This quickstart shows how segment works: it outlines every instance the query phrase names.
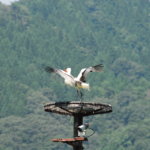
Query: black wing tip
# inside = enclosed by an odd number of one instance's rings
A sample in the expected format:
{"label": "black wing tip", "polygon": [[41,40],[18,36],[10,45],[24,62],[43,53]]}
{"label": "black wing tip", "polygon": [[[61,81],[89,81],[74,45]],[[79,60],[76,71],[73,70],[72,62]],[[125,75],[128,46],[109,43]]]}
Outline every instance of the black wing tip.
{"label": "black wing tip", "polygon": [[103,64],[99,64],[94,66],[92,67],[104,67],[104,65]]}
{"label": "black wing tip", "polygon": [[104,65],[102,64],[98,64],[100,65],[96,65],[92,67],[96,70],[94,71],[97,71],[99,72],[103,70]]}
{"label": "black wing tip", "polygon": [[51,73],[55,72],[55,69],[51,67],[47,66],[46,68],[45,66],[45,71]]}
{"label": "black wing tip", "polygon": [[104,65],[103,64],[99,64],[99,66],[104,67]]}

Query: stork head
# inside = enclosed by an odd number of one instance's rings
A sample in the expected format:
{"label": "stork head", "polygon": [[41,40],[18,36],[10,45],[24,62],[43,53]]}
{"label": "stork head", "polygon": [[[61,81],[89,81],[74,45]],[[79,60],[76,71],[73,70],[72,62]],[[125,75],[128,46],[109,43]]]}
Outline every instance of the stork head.
{"label": "stork head", "polygon": [[71,68],[67,68],[63,70],[67,73],[70,74],[71,74]]}

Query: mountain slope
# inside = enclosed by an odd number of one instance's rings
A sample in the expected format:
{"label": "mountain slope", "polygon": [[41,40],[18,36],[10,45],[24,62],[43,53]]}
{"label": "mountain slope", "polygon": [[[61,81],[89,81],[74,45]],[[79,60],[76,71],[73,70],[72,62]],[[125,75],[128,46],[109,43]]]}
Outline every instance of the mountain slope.
{"label": "mountain slope", "polygon": [[[17,149],[20,143],[26,145],[18,148],[22,149],[26,149],[27,144],[30,143],[31,148],[40,149],[49,149],[47,148],[59,149],[54,145],[50,146],[47,141],[45,148],[35,144],[37,138],[44,142],[51,131],[55,131],[55,135],[60,136],[70,135],[63,125],[62,126],[64,133],[53,128],[53,126],[49,127],[51,120],[57,120],[58,117],[52,116],[50,120],[45,122],[48,118],[44,113],[42,104],[51,101],[59,101],[76,100],[76,90],[65,86],[60,78],[46,73],[43,68],[47,65],[59,68],[71,67],[75,76],[81,68],[102,63],[104,64],[104,72],[98,73],[92,73],[88,76],[88,80],[91,85],[91,92],[85,92],[85,101],[103,102],[112,104],[113,108],[113,113],[108,115],[94,117],[92,124],[97,134],[91,137],[91,142],[95,144],[95,149],[99,147],[105,149],[110,149],[111,145],[116,142],[113,136],[118,137],[117,143],[111,150],[115,149],[118,143],[121,149],[134,149],[138,150],[138,146],[141,142],[138,135],[134,137],[134,143],[128,133],[138,128],[136,124],[140,124],[144,128],[139,132],[143,135],[144,143],[142,149],[146,147],[149,136],[148,133],[149,128],[144,129],[147,125],[149,121],[150,80],[150,71],[149,30],[148,13],[150,4],[148,0],[141,1],[139,0],[135,1],[103,0],[98,1],[90,0],[85,1],[83,0],[63,0],[59,1],[53,0],[22,0],[9,6],[0,5],[0,62],[1,66],[0,79],[0,121],[3,129],[0,133],[1,138],[1,142],[4,150],[9,145],[11,149]],[[10,131],[12,136],[17,125],[17,132],[16,139],[7,138]],[[46,122],[45,128],[50,130],[44,138],[43,135],[47,132],[41,127]],[[37,124],[40,129],[34,131],[33,126]],[[36,138],[32,137],[30,141],[26,140],[32,135],[37,135]],[[122,134],[126,134],[127,138],[121,140]],[[110,134],[112,137],[110,142],[107,141]],[[23,125],[22,122],[27,122],[28,126]],[[87,145],[87,148],[92,149],[91,145]],[[62,123],[64,118],[60,118],[60,123]],[[8,132],[4,127],[8,125]],[[94,141],[97,137],[101,141]],[[33,131],[33,133],[28,133],[29,130]],[[106,142],[110,144],[105,147]],[[8,143],[3,141],[5,138]],[[6,124],[10,119],[10,123]],[[32,123],[29,121],[34,120]]]}

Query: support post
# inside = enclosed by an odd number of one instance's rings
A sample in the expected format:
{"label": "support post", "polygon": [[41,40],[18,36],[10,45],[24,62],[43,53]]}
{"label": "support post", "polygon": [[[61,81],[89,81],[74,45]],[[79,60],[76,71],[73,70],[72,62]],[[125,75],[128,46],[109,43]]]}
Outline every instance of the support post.
{"label": "support post", "polygon": [[[74,115],[74,137],[78,137],[78,126],[82,125],[83,123],[83,118],[82,114],[77,114],[79,115]],[[73,147],[73,150],[83,150],[84,149],[82,145],[82,141],[78,141]]]}

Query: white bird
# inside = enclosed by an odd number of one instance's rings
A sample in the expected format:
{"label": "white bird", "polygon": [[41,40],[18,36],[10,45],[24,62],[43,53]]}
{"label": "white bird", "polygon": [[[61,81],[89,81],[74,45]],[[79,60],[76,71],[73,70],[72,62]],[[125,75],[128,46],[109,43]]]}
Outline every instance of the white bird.
{"label": "white bird", "polygon": [[101,72],[103,69],[103,65],[101,64],[98,65],[86,68],[81,69],[81,70],[77,77],[74,77],[71,73],[71,68],[67,68],[64,70],[59,69],[55,69],[51,67],[47,66],[45,69],[47,72],[51,73],[55,73],[59,75],[63,78],[64,78],[64,83],[68,85],[76,88],[77,90],[78,97],[79,95],[81,99],[83,95],[81,91],[79,90],[81,89],[85,89],[89,90],[90,88],[89,83],[86,83],[86,78],[89,72]]}

